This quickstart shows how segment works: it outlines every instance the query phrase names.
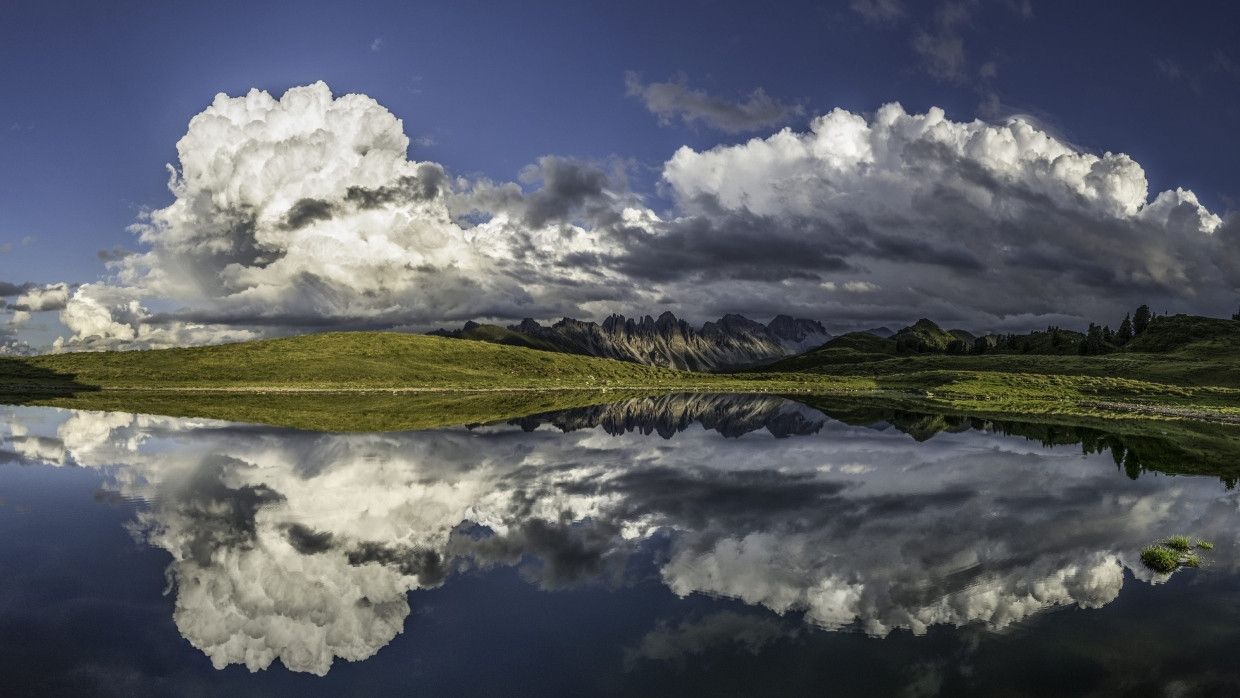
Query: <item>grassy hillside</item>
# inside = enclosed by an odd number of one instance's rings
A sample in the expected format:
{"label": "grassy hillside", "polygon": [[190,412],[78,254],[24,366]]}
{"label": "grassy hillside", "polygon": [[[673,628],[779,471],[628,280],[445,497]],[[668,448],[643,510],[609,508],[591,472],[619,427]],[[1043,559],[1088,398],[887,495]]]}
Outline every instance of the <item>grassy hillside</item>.
{"label": "grassy hillside", "polygon": [[[652,393],[673,390],[869,396],[902,407],[1011,418],[1032,415],[1090,417],[1140,416],[1144,418],[1240,421],[1240,323],[1181,317],[1160,319],[1123,351],[1097,356],[987,353],[966,355],[901,352],[894,341],[860,333],[844,335],[809,353],[736,375],[690,373],[592,357],[422,335],[368,332],[323,334],[218,346],[150,351],[91,353],[0,359],[0,402],[248,419],[281,424],[325,424],[331,412],[365,413],[361,398],[304,398],[309,412],[293,421],[276,413],[299,410],[297,402],[254,399],[255,394],[289,391],[577,391],[631,389]],[[472,422],[515,415],[520,408],[492,410],[480,402],[447,407],[406,400],[391,401],[379,412],[440,411]],[[444,422],[409,414],[380,417],[383,428],[405,428]],[[247,392],[251,398],[209,399],[183,391]],[[362,421],[337,427],[364,429]],[[122,397],[115,392],[124,390],[144,391]],[[588,398],[602,403],[606,394]]]}
{"label": "grassy hillside", "polygon": [[168,388],[293,387],[305,389],[425,387],[444,388],[554,388],[557,384],[601,387],[610,384],[676,384],[695,379],[692,374],[602,359],[479,342],[471,342],[423,335],[373,332],[319,334],[217,346],[141,351],[63,354],[0,360],[0,385],[37,384],[69,384],[106,388]]}
{"label": "grassy hillside", "polygon": [[[954,340],[972,336],[959,330],[952,332],[945,331],[932,321],[922,318],[911,326],[901,329],[890,339],[901,349],[920,352],[945,352]],[[962,334],[958,337],[954,332],[958,332]],[[963,341],[972,342],[971,338]]]}
{"label": "grassy hillside", "polygon": [[495,325],[484,324],[461,331],[460,339],[487,342],[497,344],[535,349],[544,351],[561,352],[562,350],[545,340]]}
{"label": "grassy hillside", "polygon": [[1121,351],[1129,353],[1151,353],[1170,354],[1183,358],[1206,359],[1240,358],[1240,321],[1185,315],[1156,317],[1144,332],[1125,345]]}

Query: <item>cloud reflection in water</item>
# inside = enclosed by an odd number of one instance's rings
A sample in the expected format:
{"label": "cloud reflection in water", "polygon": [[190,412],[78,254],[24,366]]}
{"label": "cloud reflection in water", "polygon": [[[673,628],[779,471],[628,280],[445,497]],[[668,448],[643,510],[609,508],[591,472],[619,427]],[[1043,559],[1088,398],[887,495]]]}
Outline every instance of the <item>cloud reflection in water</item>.
{"label": "cloud reflection in water", "polygon": [[[170,553],[177,627],[218,668],[239,663],[257,671],[278,659],[295,671],[325,674],[337,657],[355,661],[371,656],[401,632],[410,612],[407,591],[438,586],[470,568],[516,564],[530,582],[549,589],[599,582],[625,584],[625,562],[655,535],[667,537],[657,574],[673,593],[722,595],[779,613],[798,612],[816,628],[856,628],[880,637],[899,627],[923,634],[931,624],[980,624],[997,630],[1053,606],[1099,607],[1117,597],[1127,568],[1139,579],[1159,581],[1136,560],[1140,547],[1167,533],[1184,532],[1230,542],[1238,496],[1207,479],[1123,478],[1106,455],[1083,456],[1074,448],[1048,450],[1023,439],[988,432],[944,433],[921,444],[888,425],[848,426],[788,400],[674,397],[472,429],[376,434],[327,434],[208,421],[108,413],[40,410],[43,420],[19,420],[39,408],[7,408],[3,449],[25,462],[103,468],[117,493],[150,503],[133,524],[135,536]],[[724,615],[690,627],[656,629],[630,658],[691,655],[683,642],[740,622]],[[788,635],[751,619],[748,648]],[[1235,565],[1221,545],[1214,566],[1232,570]],[[724,439],[693,424],[708,424],[735,438]]]}

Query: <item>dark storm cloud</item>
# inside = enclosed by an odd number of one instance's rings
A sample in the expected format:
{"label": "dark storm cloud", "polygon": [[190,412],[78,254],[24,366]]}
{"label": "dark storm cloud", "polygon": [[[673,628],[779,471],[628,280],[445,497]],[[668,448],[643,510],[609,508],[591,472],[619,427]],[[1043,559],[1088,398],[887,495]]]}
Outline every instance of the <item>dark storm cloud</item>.
{"label": "dark storm cloud", "polygon": [[618,218],[616,207],[623,199],[623,182],[615,182],[609,174],[593,163],[558,157],[546,156],[520,172],[520,180],[536,187],[528,194],[515,184],[498,185],[481,181],[466,198],[466,205],[474,211],[490,216],[502,212],[520,220],[523,227],[511,232],[526,243],[524,251],[528,254],[533,251],[529,232],[552,224],[565,224],[580,221],[592,226],[613,224]]}
{"label": "dark storm cloud", "polygon": [[532,227],[541,227],[551,220],[567,221],[573,212],[581,210],[591,214],[610,210],[607,194],[611,188],[608,176],[596,167],[587,164],[560,158],[545,157],[541,159],[535,176],[542,180],[542,186],[533,194],[526,198],[525,222]]}
{"label": "dark storm cloud", "polygon": [[236,487],[229,484],[233,471],[250,469],[255,466],[238,459],[223,455],[212,455],[204,459],[183,488],[160,502],[161,506],[174,506],[180,515],[191,517],[195,523],[182,543],[184,553],[202,567],[212,564],[215,552],[222,548],[243,548],[252,544],[256,533],[255,516],[262,507],[285,500],[282,495],[263,485],[247,485]]}
{"label": "dark storm cloud", "polygon": [[776,282],[789,278],[819,280],[821,273],[848,271],[854,267],[844,258],[853,249],[842,241],[838,229],[831,222],[758,215],[743,210],[727,214],[692,217],[671,221],[655,236],[621,228],[614,233],[626,246],[626,251],[608,263],[634,279],[665,282],[697,277],[709,279],[735,279]]}
{"label": "dark storm cloud", "polygon": [[951,242],[937,246],[926,239],[913,239],[881,233],[876,233],[867,238],[860,240],[860,248],[857,252],[886,261],[934,265],[949,271],[962,272],[983,272],[989,267],[971,251],[959,243]]}
{"label": "dark storm cloud", "polygon": [[119,261],[135,253],[126,249],[122,245],[117,245],[109,249],[99,250],[96,254],[97,258],[102,262],[114,262]]}
{"label": "dark storm cloud", "polygon": [[289,230],[296,230],[316,221],[331,220],[335,206],[330,202],[319,199],[304,198],[297,201],[289,210],[285,218],[284,227]]}
{"label": "dark storm cloud", "polygon": [[627,547],[619,544],[619,529],[611,522],[598,520],[576,523],[569,519],[557,522],[530,517],[502,535],[454,535],[448,548],[453,557],[469,557],[478,565],[517,564],[526,554],[540,561],[537,567],[525,567],[522,575],[548,589],[571,587],[597,580],[608,567],[610,557],[623,551],[627,552]]}
{"label": "dark storm cloud", "polygon": [[298,552],[308,555],[325,552],[333,548],[333,534],[329,532],[317,532],[300,523],[289,524],[286,530],[287,540]]}
{"label": "dark storm cloud", "polygon": [[4,297],[15,296],[26,292],[36,285],[28,281],[21,284],[15,284],[10,282],[0,281],[0,296]]}
{"label": "dark storm cloud", "polygon": [[345,192],[344,201],[364,210],[374,209],[393,204],[433,200],[447,193],[451,185],[448,177],[442,166],[434,163],[419,163],[416,176],[399,177],[395,185],[372,188],[358,186],[349,186]]}
{"label": "dark storm cloud", "polygon": [[433,586],[441,583],[448,573],[441,554],[435,551],[416,547],[393,545],[370,541],[364,541],[348,551],[345,556],[349,564],[356,566],[374,563],[391,567],[408,576],[416,576],[422,585]]}

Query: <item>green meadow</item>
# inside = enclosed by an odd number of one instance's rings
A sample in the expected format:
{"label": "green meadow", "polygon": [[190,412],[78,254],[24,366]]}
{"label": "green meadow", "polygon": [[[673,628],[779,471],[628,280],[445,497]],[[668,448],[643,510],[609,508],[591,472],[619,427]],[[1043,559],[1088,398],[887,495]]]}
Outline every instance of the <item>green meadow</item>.
{"label": "green meadow", "polygon": [[607,402],[626,395],[668,392],[751,392],[860,398],[902,408],[993,418],[1191,420],[1226,424],[1240,421],[1240,322],[1180,316],[1160,319],[1123,349],[1099,355],[1005,351],[976,354],[906,351],[894,341],[858,334],[844,335],[810,352],[759,368],[728,374],[694,373],[485,341],[383,332],[332,333],[203,347],[117,352],[77,353],[0,359],[0,398],[5,402],[209,417],[340,430],[411,428],[502,419],[526,412]]}

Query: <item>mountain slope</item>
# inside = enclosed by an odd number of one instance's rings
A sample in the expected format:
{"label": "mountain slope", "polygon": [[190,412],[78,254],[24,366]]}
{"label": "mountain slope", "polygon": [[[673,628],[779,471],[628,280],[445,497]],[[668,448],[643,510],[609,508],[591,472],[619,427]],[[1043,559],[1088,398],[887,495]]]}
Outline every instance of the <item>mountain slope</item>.
{"label": "mountain slope", "polygon": [[201,347],[139,351],[61,354],[0,360],[0,391],[6,386],[36,383],[98,387],[226,388],[231,386],[321,388],[450,387],[555,387],[558,382],[599,386],[627,382],[646,384],[683,381],[687,376],[661,368],[480,342],[469,342],[423,335],[377,332],[343,332]]}
{"label": "mountain slope", "polygon": [[529,318],[507,329],[554,346],[563,352],[609,358],[655,366],[700,372],[757,364],[801,352],[808,347],[817,346],[831,338],[819,322],[780,315],[766,326],[735,314],[726,315],[716,322],[707,322],[698,330],[670,312],[664,312],[657,320],[648,315],[639,319],[614,314],[600,324],[566,318],[548,327]]}

